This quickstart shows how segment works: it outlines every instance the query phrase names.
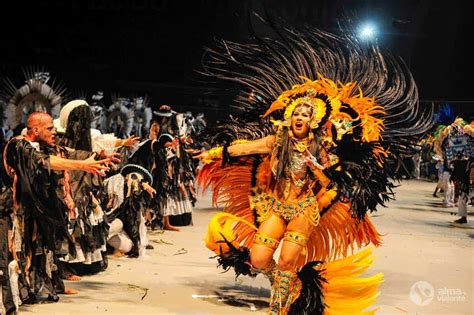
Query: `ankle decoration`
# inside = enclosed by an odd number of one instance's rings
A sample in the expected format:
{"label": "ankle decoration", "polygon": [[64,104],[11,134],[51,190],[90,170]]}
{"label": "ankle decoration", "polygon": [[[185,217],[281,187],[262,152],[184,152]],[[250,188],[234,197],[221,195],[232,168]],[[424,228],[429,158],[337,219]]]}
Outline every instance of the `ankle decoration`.
{"label": "ankle decoration", "polygon": [[269,314],[276,314],[280,315],[287,314],[292,303],[297,300],[300,294],[302,286],[302,283],[298,276],[296,272],[288,271],[282,271],[276,268],[273,274],[274,281],[273,281],[271,293],[270,306]]}

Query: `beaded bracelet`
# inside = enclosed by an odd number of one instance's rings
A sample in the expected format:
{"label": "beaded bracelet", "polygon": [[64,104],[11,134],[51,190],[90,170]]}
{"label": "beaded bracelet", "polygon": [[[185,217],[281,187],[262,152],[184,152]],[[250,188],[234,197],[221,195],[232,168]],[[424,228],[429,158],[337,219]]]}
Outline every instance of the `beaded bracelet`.
{"label": "beaded bracelet", "polygon": [[209,154],[212,159],[217,159],[222,157],[223,148],[221,147],[216,147],[209,150]]}

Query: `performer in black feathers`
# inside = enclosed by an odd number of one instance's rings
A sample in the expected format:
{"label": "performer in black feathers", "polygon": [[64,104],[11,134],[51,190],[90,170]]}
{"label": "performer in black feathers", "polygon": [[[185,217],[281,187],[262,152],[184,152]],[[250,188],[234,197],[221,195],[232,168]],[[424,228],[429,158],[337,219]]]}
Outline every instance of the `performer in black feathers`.
{"label": "performer in black feathers", "polygon": [[[297,30],[281,21],[259,19],[274,32],[275,38],[263,38],[252,32],[252,42],[243,44],[221,40],[206,51],[202,73],[212,79],[227,83],[225,87],[239,92],[232,117],[212,131],[212,143],[215,147],[196,156],[205,164],[197,177],[201,187],[213,189],[215,201],[225,208],[210,221],[206,238],[206,246],[217,254],[219,266],[227,270],[233,267],[237,275],[255,276],[260,273],[269,278],[272,287],[269,314],[361,314],[375,302],[383,274],[377,274],[367,278],[357,278],[372,262],[370,247],[351,256],[351,251],[370,244],[381,245],[380,236],[367,215],[392,198],[391,164],[401,154],[410,152],[417,139],[431,127],[431,111],[420,111],[416,85],[403,61],[385,53],[372,43],[362,44],[350,34],[337,35],[309,27]],[[278,261],[273,261],[273,255],[282,242]]]}

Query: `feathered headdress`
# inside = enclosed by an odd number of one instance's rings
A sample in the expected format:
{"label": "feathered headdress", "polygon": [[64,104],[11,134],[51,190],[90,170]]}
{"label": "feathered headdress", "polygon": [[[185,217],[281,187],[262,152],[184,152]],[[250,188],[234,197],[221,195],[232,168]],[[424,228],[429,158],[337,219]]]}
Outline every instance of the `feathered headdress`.
{"label": "feathered headdress", "polygon": [[64,101],[66,89],[60,84],[56,84],[55,80],[49,85],[50,73],[38,68],[29,68],[23,70],[25,81],[24,85],[18,88],[14,85],[10,79],[5,79],[4,83],[3,96],[8,105],[6,110],[7,118],[7,126],[12,130],[21,123],[25,123],[27,115],[34,111],[43,111],[51,114],[54,118],[58,117],[62,102]]}
{"label": "feathered headdress", "polygon": [[445,153],[443,147],[443,143],[448,137],[462,135],[464,134],[466,130],[470,131],[467,122],[462,118],[456,116],[452,108],[449,104],[444,104],[434,116],[437,124],[436,129],[433,135],[434,139],[434,149],[437,154],[445,158]]}
{"label": "feathered headdress", "polygon": [[[364,97],[361,92],[351,97],[352,92],[357,84],[352,82],[345,85],[337,84],[329,79],[319,75],[319,79],[312,81],[306,78],[302,78],[306,82],[293,86],[291,89],[284,92],[275,100],[262,117],[266,117],[275,111],[284,109],[283,117],[284,121],[272,121],[278,126],[290,126],[291,117],[295,108],[303,104],[309,106],[314,110],[310,122],[310,128],[314,130],[323,126],[327,129],[335,128],[339,140],[341,135],[352,131],[352,129],[358,127],[354,122],[363,118],[362,131],[362,139],[367,142],[380,140],[380,134],[383,129],[383,121],[380,117],[385,114],[382,107],[376,104],[373,98],[369,97]],[[357,114],[353,117],[349,113],[346,108],[350,108]]]}
{"label": "feathered headdress", "polygon": [[[280,21],[266,20],[255,14],[257,18],[274,31],[275,38],[262,38],[252,31],[253,43],[242,44],[218,39],[215,46],[206,50],[201,73],[221,82],[226,82],[239,93],[235,103],[231,105],[234,110],[233,118],[228,125],[238,124],[238,129],[245,129],[246,125],[259,119],[261,125],[271,125],[270,120],[281,119],[284,114],[276,110],[290,105],[287,101],[300,92],[314,90],[332,99],[337,98],[339,93],[349,100],[360,103],[370,104],[363,110],[372,109],[366,114],[378,118],[383,117],[383,130],[377,120],[366,131],[375,127],[385,143],[390,143],[392,152],[402,151],[420,135],[426,132],[432,125],[432,108],[422,109],[419,104],[417,87],[409,70],[401,59],[381,50],[378,46],[370,42],[360,42],[354,34],[346,32],[340,35],[329,33],[319,29],[308,27],[297,30]],[[349,108],[340,111],[355,118],[356,114]],[[221,135],[215,134],[213,141],[219,141]],[[363,102],[356,99],[363,94],[365,98],[360,98]],[[272,133],[275,128],[267,127]],[[362,123],[366,117],[360,117]],[[272,104],[269,110],[267,104]],[[267,118],[260,120],[263,115]]]}
{"label": "feathered headdress", "polygon": [[116,94],[112,94],[112,105],[109,106],[107,114],[107,124],[106,124],[108,131],[114,133],[118,137],[125,138],[130,137],[133,126],[134,116],[134,112],[130,108],[131,106],[130,99],[125,97],[121,97]]}
{"label": "feathered headdress", "polygon": [[455,121],[456,117],[456,116],[450,104],[444,104],[437,113],[434,114],[434,121],[438,124],[442,125],[447,126],[451,124]]}

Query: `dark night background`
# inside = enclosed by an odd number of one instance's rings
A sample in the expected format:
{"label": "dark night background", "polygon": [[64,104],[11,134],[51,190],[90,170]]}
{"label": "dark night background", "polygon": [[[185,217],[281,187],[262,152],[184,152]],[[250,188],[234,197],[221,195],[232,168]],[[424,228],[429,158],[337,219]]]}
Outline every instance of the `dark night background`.
{"label": "dark night background", "polygon": [[71,94],[103,90],[107,97],[112,93],[127,96],[148,94],[152,105],[169,104],[178,110],[204,111],[201,105],[214,105],[208,115],[217,117],[224,114],[231,96],[222,91],[198,85],[190,79],[195,76],[194,70],[199,66],[203,47],[211,44],[214,37],[242,41],[248,38],[247,11],[263,12],[263,7],[296,25],[306,23],[337,32],[336,21],[345,13],[362,20],[369,19],[376,22],[379,28],[379,44],[397,55],[401,55],[410,67],[417,82],[422,103],[427,104],[433,101],[437,104],[448,102],[454,107],[456,113],[467,119],[474,119],[474,94],[471,74],[473,63],[472,53],[467,47],[472,38],[472,1],[307,1],[303,0],[283,1],[196,0],[192,1],[150,0],[123,1],[89,0],[51,1],[39,0],[32,3],[17,1],[2,9],[1,36],[0,76],[10,78],[18,88],[23,82],[22,68],[39,65],[51,73],[52,78],[62,82]]}

